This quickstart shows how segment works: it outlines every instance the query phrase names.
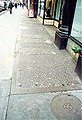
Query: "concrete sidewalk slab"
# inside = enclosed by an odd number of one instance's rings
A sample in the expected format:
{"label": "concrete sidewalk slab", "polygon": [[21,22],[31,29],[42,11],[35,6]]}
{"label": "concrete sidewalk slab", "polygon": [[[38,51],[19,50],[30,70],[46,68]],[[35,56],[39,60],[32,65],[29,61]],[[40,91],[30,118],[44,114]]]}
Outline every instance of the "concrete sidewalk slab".
{"label": "concrete sidewalk slab", "polygon": [[0,15],[0,49],[1,47],[0,52],[0,79],[11,79],[12,75],[13,63],[14,53],[15,45],[17,34],[18,26],[20,15],[21,14],[19,14],[21,10],[19,9],[18,8],[18,13],[13,7],[13,13],[14,14],[10,15],[9,11],[8,11],[2,15]]}
{"label": "concrete sidewalk slab", "polygon": [[[79,112],[79,116],[82,118],[82,109],[81,111],[82,103],[81,105],[82,99],[82,91],[71,91],[73,92],[68,91],[68,92],[69,93],[65,92],[61,94],[57,92],[58,93],[45,93],[33,94],[17,95],[11,95],[10,99],[8,112],[7,119],[8,120],[58,120],[57,117],[55,116],[57,116],[56,111],[54,114],[52,108],[53,107],[54,109],[54,106],[52,106],[52,101],[54,97],[60,96],[64,94],[64,95],[69,97],[70,99],[65,101],[64,99],[61,105],[63,109],[63,111],[59,111],[63,113],[65,109],[68,115],[69,112],[68,111],[69,108],[64,108],[64,103],[69,103],[69,101],[75,99],[75,101],[70,101],[73,103],[69,105],[72,105],[73,109],[70,112],[70,114],[71,115],[67,116],[67,119],[65,119],[66,114],[63,115],[62,113],[61,118],[61,119],[58,119],[60,120],[70,120],[71,117],[71,120],[81,120],[78,116],[77,117],[75,117],[77,114],[78,115],[78,110]],[[79,98],[80,99],[79,102],[80,106],[76,107],[77,106],[76,103],[73,107],[74,102],[78,103],[77,102]],[[61,100],[59,100],[58,103],[58,105],[60,101],[61,103]],[[71,113],[73,112],[74,112],[72,115]],[[67,98],[66,96],[65,100]],[[81,107],[80,108],[80,109],[77,108]],[[76,114],[76,115],[74,116],[74,114]],[[76,95],[77,97],[74,96]],[[60,107],[59,109],[61,109]],[[60,117],[60,114],[59,115]],[[63,119],[62,118],[63,117]]]}
{"label": "concrete sidewalk slab", "polygon": [[55,46],[53,40],[54,42],[53,36],[50,35],[45,28],[45,26],[43,27],[37,20],[32,18],[28,18],[25,13],[23,13],[20,18],[20,22],[17,39],[16,43],[15,56],[14,66],[12,84],[12,94],[17,94],[26,92],[28,93],[45,92],[54,91],[61,90],[59,91],[67,90],[82,89],[82,85],[79,79],[74,71],[76,64],[75,62],[67,52],[66,50],[59,51],[57,47]]}
{"label": "concrete sidewalk slab", "polygon": [[5,120],[6,113],[7,109],[8,101],[8,97],[1,97],[0,100],[0,120]]}
{"label": "concrete sidewalk slab", "polygon": [[[21,14],[17,14],[13,9],[13,15],[7,14],[7,15],[11,16],[7,19],[7,23],[10,19],[16,18],[16,22],[15,20],[13,26],[14,29],[11,30],[12,37],[7,37],[8,47],[7,47],[5,42],[6,38],[5,36],[4,39],[2,34],[1,37],[4,40],[0,42],[4,45],[2,51],[7,51],[8,56],[6,56],[1,53],[2,58],[4,56],[6,60],[11,61],[11,59],[7,60],[9,55],[12,59],[14,49],[13,49],[15,46],[14,61],[14,66],[12,79],[8,79],[6,78],[12,78],[7,75],[5,76],[5,74],[8,71],[3,72],[4,74],[1,73],[5,79],[1,79],[0,82],[0,92],[1,90],[0,97],[0,120],[81,120],[82,118],[82,84],[80,80],[74,71],[76,63],[69,55],[66,50],[60,51],[58,49],[54,44],[54,39],[52,35],[52,28],[50,28],[50,35],[49,32],[49,27],[47,31],[44,25],[44,27],[34,18],[28,18],[27,15],[27,9],[22,9],[20,10],[18,9],[20,13]],[[12,69],[11,64],[8,63],[9,67],[5,66],[7,70]],[[20,26],[18,30],[17,28],[16,23]],[[13,32],[17,32],[16,33],[17,36],[14,36]],[[7,28],[8,26],[4,24],[4,28]],[[4,16],[1,20],[2,22],[5,17]],[[4,34],[6,35],[7,29],[6,30]],[[16,48],[15,45],[15,40],[16,42]],[[6,50],[4,49],[5,47],[6,45]],[[4,29],[1,30],[4,31]],[[11,25],[12,27],[12,22]],[[1,67],[2,63],[0,66]]]}
{"label": "concrete sidewalk slab", "polygon": [[57,95],[55,94],[51,93],[53,94],[47,93],[49,94],[35,94],[21,95],[17,95],[11,96],[10,101],[8,113],[7,120],[16,120],[14,119],[19,120],[27,120],[25,119],[32,120],[57,120],[53,114],[52,113],[50,107],[50,102],[54,95]]}
{"label": "concrete sidewalk slab", "polygon": [[6,97],[7,96],[8,97],[10,93],[11,81],[12,80],[0,80],[0,99],[2,97]]}

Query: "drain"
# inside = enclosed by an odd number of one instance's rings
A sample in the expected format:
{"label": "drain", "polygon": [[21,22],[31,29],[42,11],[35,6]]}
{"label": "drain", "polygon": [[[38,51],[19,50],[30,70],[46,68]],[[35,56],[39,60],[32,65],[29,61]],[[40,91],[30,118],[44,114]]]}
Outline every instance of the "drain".
{"label": "drain", "polygon": [[50,105],[52,113],[54,113],[52,114],[56,116],[55,117],[59,120],[82,120],[82,111],[81,107],[82,109],[82,104],[80,100],[76,97],[72,95],[65,94],[61,94],[56,96],[55,96],[52,100]]}

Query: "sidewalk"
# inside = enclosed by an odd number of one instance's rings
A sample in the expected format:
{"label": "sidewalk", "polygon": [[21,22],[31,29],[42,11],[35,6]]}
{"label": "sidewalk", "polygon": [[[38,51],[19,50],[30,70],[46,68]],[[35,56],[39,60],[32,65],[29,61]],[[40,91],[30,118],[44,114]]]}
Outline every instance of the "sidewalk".
{"label": "sidewalk", "polygon": [[[12,85],[10,86],[10,90],[9,94],[7,98],[6,112],[4,115],[6,116],[4,120],[81,120],[82,118],[82,83],[75,72],[74,71],[76,64],[75,62],[67,52],[66,50],[59,51],[57,47],[55,46],[54,41],[52,29],[56,29],[53,26],[49,32],[49,27],[44,26],[40,24],[38,20],[34,18],[28,18],[26,9],[22,10],[24,11],[21,11],[20,19],[17,38],[16,42],[16,46],[14,56],[14,64],[12,80]],[[55,30],[54,33],[55,35]],[[48,33],[50,32],[51,34]]]}
{"label": "sidewalk", "polygon": [[13,59],[15,46],[17,34],[18,26],[19,22],[20,14],[19,14],[21,10],[20,7],[18,10],[17,8],[17,12],[13,7],[13,13],[11,16],[9,11],[4,11],[0,13],[0,120],[5,120],[6,116],[7,109],[10,92],[11,84],[12,73],[13,65]]}
{"label": "sidewalk", "polygon": [[75,72],[74,72],[76,64],[75,62],[67,52],[66,50],[59,51],[56,46],[55,46],[53,37],[47,32],[47,28],[46,26],[42,26],[35,18],[28,18],[27,15],[27,11],[23,11],[23,12],[21,15],[19,27],[18,35],[16,43],[15,58],[12,85],[12,94],[24,93],[28,91],[29,92],[34,92],[34,90],[38,92],[60,91],[65,90],[79,89],[81,88],[80,84],[81,82]]}
{"label": "sidewalk", "polygon": [[[11,94],[8,115],[7,120],[15,120],[13,119],[20,120],[71,120],[81,120],[82,116],[81,106],[82,98],[82,94],[81,89],[82,91],[82,86],[81,82],[74,71],[76,64],[74,60],[70,57],[66,50],[60,51],[57,48],[54,44],[54,40],[52,36],[48,33],[50,29],[45,26],[43,26],[34,18],[28,18],[27,15],[27,11],[25,10],[21,15],[19,27],[18,35],[16,43],[15,56],[14,66],[12,82]],[[58,101],[56,101],[57,104],[60,105],[58,111],[55,110],[55,100],[56,95],[59,95]],[[60,98],[63,99],[62,106],[66,105],[65,108],[61,106],[59,98]],[[70,109],[70,107],[72,108],[70,116],[68,111],[65,111],[65,109]],[[63,98],[61,98],[61,97],[60,93],[64,93]],[[71,94],[69,98],[68,99],[67,94]],[[81,102],[78,102],[80,98]],[[75,113],[76,111],[79,111],[75,114]],[[58,115],[60,113],[63,115]],[[78,116],[79,113],[79,118]]]}
{"label": "sidewalk", "polygon": [[17,34],[18,26],[19,24],[20,14],[19,14],[21,10],[19,8],[17,12],[13,7],[13,12],[10,16],[10,12],[8,11],[4,11],[0,14],[2,14],[0,17],[0,49],[1,47],[0,52],[0,79],[11,79],[12,75],[13,62],[13,58],[15,46]]}

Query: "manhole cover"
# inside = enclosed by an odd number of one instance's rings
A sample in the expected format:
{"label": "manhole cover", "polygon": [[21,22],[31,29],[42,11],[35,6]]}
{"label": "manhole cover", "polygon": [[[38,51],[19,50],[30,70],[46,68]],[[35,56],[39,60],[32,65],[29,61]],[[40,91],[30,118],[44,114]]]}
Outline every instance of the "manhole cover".
{"label": "manhole cover", "polygon": [[82,120],[82,104],[80,100],[74,96],[72,95],[65,94],[61,94],[56,96],[52,99],[52,100],[50,105],[52,113],[53,113],[58,120]]}

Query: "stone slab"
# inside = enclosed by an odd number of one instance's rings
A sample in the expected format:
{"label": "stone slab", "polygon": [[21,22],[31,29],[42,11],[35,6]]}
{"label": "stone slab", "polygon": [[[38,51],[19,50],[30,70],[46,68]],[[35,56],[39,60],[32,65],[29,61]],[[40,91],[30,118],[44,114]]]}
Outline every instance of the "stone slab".
{"label": "stone slab", "polygon": [[3,97],[1,98],[0,99],[0,120],[5,120],[7,107],[8,101],[8,97]]}
{"label": "stone slab", "polygon": [[[9,105],[7,120],[58,120],[55,116],[51,110],[51,106],[50,105],[52,100],[55,96],[60,94],[60,92],[58,93],[59,92],[55,93],[50,93],[51,92],[47,93],[43,93],[33,94],[15,95],[11,95]],[[68,93],[66,92],[64,92],[64,94],[75,95],[73,96],[77,95],[76,96],[79,100],[79,97],[82,103],[82,91],[68,91]],[[73,118],[72,120],[74,120]]]}
{"label": "stone slab", "polygon": [[15,14],[11,15],[10,15],[9,11],[2,15],[0,15],[0,49],[1,47],[0,52],[0,79],[11,79],[12,76],[13,62],[14,51],[15,45],[17,34],[18,27],[20,14],[19,13],[20,13],[20,9],[18,9],[18,13],[14,8],[13,10],[13,13]]}
{"label": "stone slab", "polygon": [[8,96],[10,92],[11,80],[0,80],[0,98],[4,96]]}

